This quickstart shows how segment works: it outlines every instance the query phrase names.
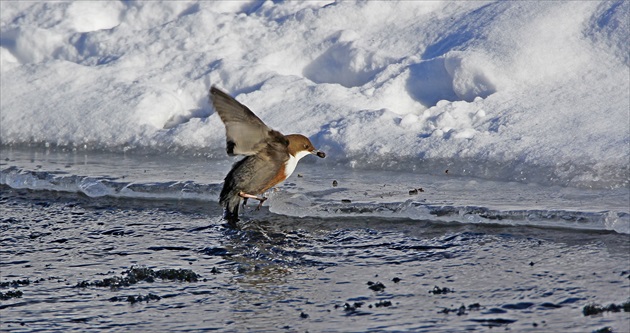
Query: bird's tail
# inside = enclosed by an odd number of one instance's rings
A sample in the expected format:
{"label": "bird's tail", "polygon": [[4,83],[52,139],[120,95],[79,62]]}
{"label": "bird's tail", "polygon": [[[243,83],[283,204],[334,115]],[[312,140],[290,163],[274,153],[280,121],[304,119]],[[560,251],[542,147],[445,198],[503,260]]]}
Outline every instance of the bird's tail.
{"label": "bird's tail", "polygon": [[220,198],[220,203],[224,208],[224,214],[223,218],[228,221],[231,226],[235,227],[237,222],[239,221],[238,216],[241,198],[237,193],[232,193],[232,191],[222,191]]}

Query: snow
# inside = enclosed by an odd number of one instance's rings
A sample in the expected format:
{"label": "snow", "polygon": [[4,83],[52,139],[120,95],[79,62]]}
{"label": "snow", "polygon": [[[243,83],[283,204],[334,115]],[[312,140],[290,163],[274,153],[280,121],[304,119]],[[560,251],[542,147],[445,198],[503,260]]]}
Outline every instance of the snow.
{"label": "snow", "polygon": [[430,174],[448,173],[489,179],[601,188],[628,187],[630,146],[630,86],[629,1],[520,2],[380,1],[359,2],[183,1],[32,2],[6,1],[0,2],[1,55],[0,143],[4,146],[44,145],[66,149],[201,155],[224,159],[224,127],[206,99],[211,84],[227,90],[273,128],[286,134],[303,133],[328,154],[327,162],[362,168],[383,168]]}

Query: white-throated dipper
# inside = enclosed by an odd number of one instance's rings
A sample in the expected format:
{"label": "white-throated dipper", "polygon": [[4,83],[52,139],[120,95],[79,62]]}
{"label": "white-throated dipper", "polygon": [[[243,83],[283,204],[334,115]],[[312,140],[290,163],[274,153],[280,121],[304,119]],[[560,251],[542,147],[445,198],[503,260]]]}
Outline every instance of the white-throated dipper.
{"label": "white-throated dipper", "polygon": [[213,86],[210,90],[210,101],[226,127],[226,150],[229,156],[240,155],[247,156],[235,163],[226,177],[220,196],[220,203],[225,209],[224,217],[232,227],[236,227],[241,200],[246,202],[248,198],[259,200],[258,209],[267,198],[262,196],[264,192],[286,179],[292,174],[301,158],[310,154],[323,158],[326,154],[316,149],[308,138],[300,134],[285,135],[270,128],[244,105],[240,103],[226,93]]}

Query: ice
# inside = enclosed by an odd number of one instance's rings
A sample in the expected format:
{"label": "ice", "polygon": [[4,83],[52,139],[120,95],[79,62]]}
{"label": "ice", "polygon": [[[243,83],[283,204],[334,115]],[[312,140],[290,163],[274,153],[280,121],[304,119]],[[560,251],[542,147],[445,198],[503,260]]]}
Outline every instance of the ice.
{"label": "ice", "polygon": [[0,3],[1,146],[46,146],[59,149],[162,154],[224,158],[224,127],[207,101],[207,91],[212,84],[225,89],[250,108],[271,127],[285,133],[303,133],[326,152],[331,163],[362,169],[382,168],[431,174],[449,169],[450,174],[488,179],[591,188],[628,188],[630,144],[630,55],[628,14],[630,5],[627,1],[541,2],[427,2],[421,1],[379,2],[162,1],[140,2],[7,2]]}
{"label": "ice", "polygon": [[[288,216],[330,219],[374,217],[389,220],[439,221],[445,223],[460,223],[539,226],[576,229],[611,230],[621,233],[630,233],[630,216],[627,210],[627,190],[590,190],[474,180],[469,178],[417,175],[413,173],[374,171],[356,172],[352,169],[328,168],[321,165],[309,165],[301,177],[293,176],[283,185],[266,193],[268,199],[262,212],[256,210],[255,204],[243,209],[243,220],[264,218],[268,212]],[[224,167],[217,163],[200,173],[187,168],[191,161],[182,161],[169,164],[168,172],[184,174],[191,180],[179,181],[150,181],[144,172],[130,172],[143,161],[132,159],[121,166],[113,166],[108,169],[109,175],[101,176],[87,168],[81,169],[88,174],[75,174],[47,171],[45,167],[35,170],[14,166],[0,170],[0,184],[19,189],[55,191],[82,194],[94,198],[106,197],[123,199],[162,200],[172,201],[190,200],[216,206],[222,182],[208,182],[209,174],[216,179],[225,173]],[[90,164],[100,160],[92,156]],[[338,186],[332,186],[332,180],[337,180]],[[23,164],[17,158],[14,164]]]}

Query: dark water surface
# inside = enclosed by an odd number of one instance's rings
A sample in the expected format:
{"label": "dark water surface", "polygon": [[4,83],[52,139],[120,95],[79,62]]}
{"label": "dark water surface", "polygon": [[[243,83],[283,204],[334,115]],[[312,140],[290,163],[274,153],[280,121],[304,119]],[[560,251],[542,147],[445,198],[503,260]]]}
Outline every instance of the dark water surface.
{"label": "dark water surface", "polygon": [[[90,157],[84,159],[68,154],[58,157],[11,154],[2,164],[0,207],[0,329],[4,332],[218,331],[229,332],[462,332],[466,331],[561,332],[591,332],[608,327],[615,332],[630,332],[630,313],[620,309],[586,316],[583,309],[590,305],[622,305],[630,299],[630,236],[625,232],[629,218],[624,206],[625,189],[613,191],[593,191],[450,179],[444,181],[421,177],[425,192],[412,195],[406,192],[412,185],[402,174],[334,173],[339,185],[335,187],[308,172],[313,164],[295,172],[304,176],[290,179],[259,213],[248,208],[239,231],[224,227],[215,198],[228,162],[209,170],[199,163]],[[389,183],[376,186],[374,179]]]}
{"label": "dark water surface", "polygon": [[[0,301],[3,332],[69,331],[194,331],[199,330],[317,332],[409,331],[424,332],[485,331],[497,326],[519,332],[588,332],[608,326],[621,333],[629,328],[629,312],[584,316],[583,307],[589,304],[620,304],[628,300],[630,280],[628,236],[609,231],[600,232],[527,227],[449,224],[419,221],[366,218],[317,219],[268,215],[265,219],[248,221],[240,231],[226,229],[215,216],[220,210],[193,201],[176,203],[87,197],[74,194],[10,189],[2,186],[1,256],[2,282],[28,279],[29,284],[2,288],[3,292],[18,289],[23,296]],[[131,267],[191,270],[200,276],[196,282],[157,279],[117,287],[93,285],[108,278],[128,276]],[[136,303],[128,296],[145,297]]]}

